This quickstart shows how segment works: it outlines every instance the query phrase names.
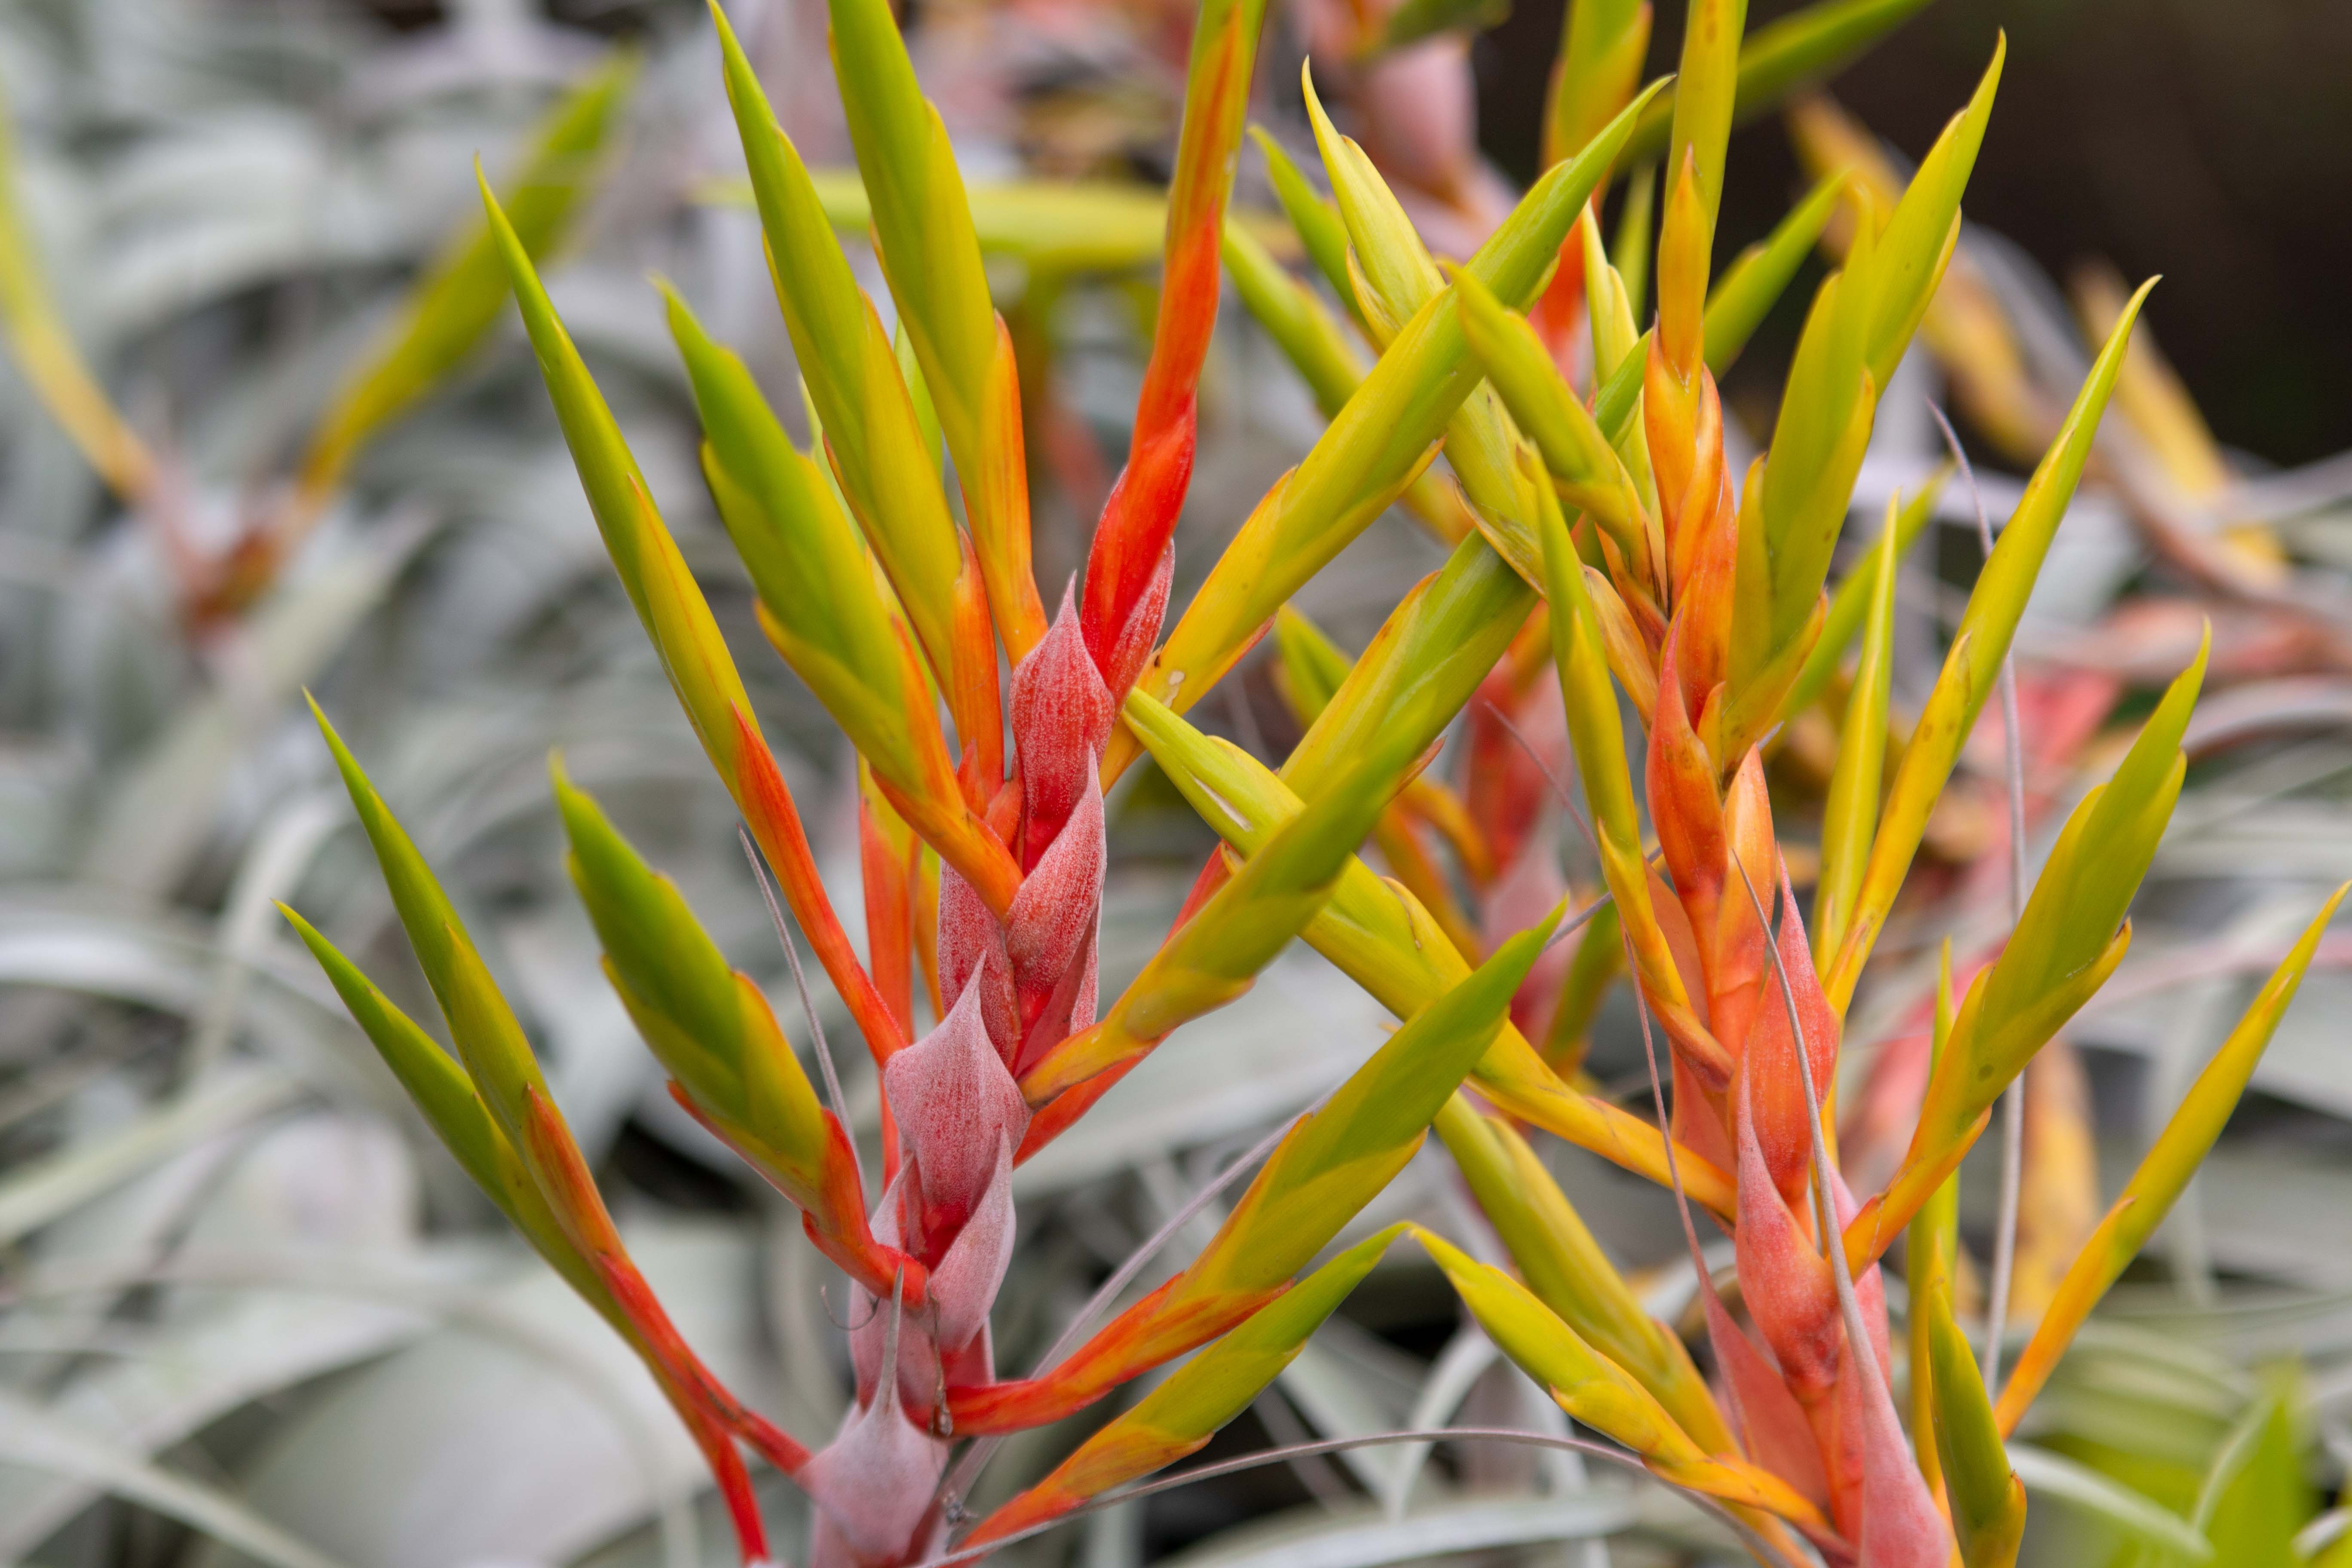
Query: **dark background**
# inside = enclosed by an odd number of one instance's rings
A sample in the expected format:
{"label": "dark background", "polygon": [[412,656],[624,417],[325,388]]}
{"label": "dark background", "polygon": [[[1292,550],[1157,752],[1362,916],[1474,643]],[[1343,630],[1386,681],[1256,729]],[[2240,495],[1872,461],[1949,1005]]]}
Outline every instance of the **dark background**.
{"label": "dark background", "polygon": [[[1965,215],[2019,243],[2062,284],[2078,263],[2104,257],[2130,279],[2163,273],[2146,316],[2223,442],[2273,465],[2304,462],[2352,447],[2352,3],[2337,0],[1937,0],[1832,84],[1833,96],[1910,158],[1919,156],[1971,91],[2004,27],[2010,53]],[[1543,90],[1559,29],[1562,0],[1525,0],[1476,49],[1486,152],[1517,180],[1532,174]],[[1779,120],[1765,118],[1734,139],[1722,234],[1727,251],[1763,234],[1801,182]],[[1658,0],[1651,74],[1673,70],[1678,54],[1683,6]],[[1750,29],[1797,7],[1781,0],[1754,0]]]}

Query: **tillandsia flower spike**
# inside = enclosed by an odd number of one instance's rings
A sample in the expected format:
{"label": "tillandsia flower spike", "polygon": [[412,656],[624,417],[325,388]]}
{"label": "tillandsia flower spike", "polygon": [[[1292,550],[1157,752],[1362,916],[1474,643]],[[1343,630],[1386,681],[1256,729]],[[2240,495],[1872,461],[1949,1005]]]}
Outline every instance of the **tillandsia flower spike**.
{"label": "tillandsia flower spike", "polygon": [[[1841,1160],[1826,1109],[1834,1100],[1847,1009],[2011,642],[2117,380],[2139,295],[2114,311],[2113,331],[1970,595],[1925,710],[1907,727],[1894,706],[1896,570],[1937,499],[1941,475],[1891,501],[1870,550],[1824,594],[1879,392],[1934,307],[2001,54],[1901,190],[1853,200],[1840,171],[1719,274],[1714,263],[1729,128],[1744,112],[1878,35],[1912,0],[1834,0],[1745,39],[1740,0],[1692,0],[1672,109],[1635,81],[1649,10],[1577,0],[1547,115],[1549,169],[1465,265],[1433,257],[1385,175],[1305,94],[1332,202],[1267,142],[1274,185],[1335,308],[1226,209],[1263,7],[1206,0],[1193,38],[1173,191],[1155,210],[1164,271],[1129,461],[1055,615],[1031,567],[1022,386],[981,262],[983,225],[882,0],[829,0],[835,68],[863,188],[812,174],[779,128],[749,59],[715,13],[722,75],[816,436],[798,450],[743,363],[663,287],[702,434],[702,474],[750,580],[762,632],[855,751],[863,954],[838,919],[719,626],[532,265],[532,245],[485,191],[487,234],[519,306],[608,553],[691,726],[867,1045],[880,1085],[878,1194],[866,1191],[836,1089],[828,1105],[762,994],[559,768],[553,795],[608,977],[691,1114],[800,1209],[817,1249],[854,1285],[855,1398],[814,1454],[744,1408],[700,1368],[628,1259],[509,1013],[421,859],[328,732],[458,1051],[454,1060],[297,919],[336,987],[467,1172],[644,1359],[709,1458],[749,1562],[767,1546],[740,1444],[791,1476],[812,1501],[817,1568],[907,1568],[939,1552],[984,1552],[1196,1450],[1250,1404],[1408,1227],[1473,1319],[1570,1415],[1720,1511],[1760,1558],[1873,1568],[2008,1562],[2022,1521],[2001,1441],[2220,1128],[2315,950],[2332,901],[2241,1024],[2051,1303],[1997,1400],[1957,1331],[1956,1171],[1992,1103],[2110,973],[2179,787],[2203,655],[2171,684],[2111,776],[2074,807],[2014,929],[1955,1002],[1948,963],[1916,1125],[1900,1160]],[[1150,1248],[1115,1274],[1029,1375],[999,1376],[992,1316],[1015,1237],[1014,1168],[1078,1121],[1138,1062],[1244,993],[1295,937],[1401,1023],[1362,1066],[1258,1152],[1248,1187],[1156,1289],[1121,1295]],[[1163,645],[1172,533],[1191,479],[1195,401],[1223,275],[1276,340],[1330,417],[1316,445],[1244,519]],[[1107,787],[1145,752],[1220,840],[1159,948],[1100,1007]],[[1547,1168],[1538,1134],[1600,1154],[1676,1197],[1717,1380],[1641,1300]],[[1394,500],[1449,543],[1351,660],[1289,600]],[[1717,383],[1843,204],[1843,266],[1816,290],[1769,443],[1735,473]],[[1181,1355],[1192,1358],[959,1542],[964,1496],[999,1436],[1062,1420]],[[1277,684],[1304,730],[1278,763],[1201,732],[1181,716],[1270,628]],[[1370,1227],[1366,1211],[1436,1130],[1508,1268],[1416,1226]],[[1648,1044],[1656,1120],[1603,1098],[1580,1073],[1601,996],[1622,974]],[[1834,736],[1810,908],[1789,865],[1773,759],[1793,731]],[[1907,1227],[1911,1317],[1908,1441],[1895,1397],[1882,1253]],[[1596,197],[1636,148],[1656,169],[1604,246]],[[869,229],[899,326],[886,332],[835,225]],[[1706,1274],[1694,1207],[1732,1238],[1736,1300]],[[1391,39],[1469,13],[1436,1],[1395,15]]]}

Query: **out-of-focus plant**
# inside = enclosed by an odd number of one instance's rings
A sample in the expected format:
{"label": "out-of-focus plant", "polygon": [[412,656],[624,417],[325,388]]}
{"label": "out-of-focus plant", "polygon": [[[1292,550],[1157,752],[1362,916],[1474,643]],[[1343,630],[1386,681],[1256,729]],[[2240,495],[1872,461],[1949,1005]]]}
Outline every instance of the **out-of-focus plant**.
{"label": "out-of-focus plant", "polygon": [[[1767,455],[1733,473],[1715,380],[1820,228],[1829,196],[1709,288],[1726,139],[1748,79],[1739,5],[1696,0],[1667,121],[1650,331],[1586,214],[1660,98],[1621,71],[1563,73],[1559,160],[1462,265],[1437,265],[1371,162],[1307,100],[1337,213],[1293,187],[1292,216],[1379,353],[1360,374],[1334,321],[1225,220],[1261,15],[1250,0],[1213,0],[1199,17],[1165,233],[1163,292],[1128,456],[1074,588],[1049,619],[1032,569],[1019,376],[951,148],[879,0],[833,0],[833,55],[903,354],[855,277],[824,197],[720,16],[724,79],[820,445],[799,450],[742,364],[672,295],[668,313],[703,426],[702,472],[758,595],[761,628],[859,752],[866,959],[858,960],[716,621],[534,269],[530,239],[484,187],[488,230],[444,276],[503,264],[607,550],[681,705],[870,1051],[883,1087],[881,1194],[871,1200],[835,1092],[821,1098],[761,994],[721,957],[680,896],[558,771],[557,799],[608,976],[688,1110],[801,1208],[809,1237],[862,1291],[855,1405],[814,1453],[737,1400],[688,1348],[629,1258],[519,1026],[435,877],[331,728],[326,732],[452,1039],[453,1060],[299,916],[301,936],[452,1152],[541,1254],[635,1349],[710,1462],[747,1563],[771,1556],[743,1447],[794,1479],[814,1502],[816,1562],[893,1565],[1008,1542],[1197,1449],[1270,1381],[1404,1226],[1314,1263],[1436,1127],[1516,1270],[1415,1231],[1496,1346],[1622,1457],[1718,1509],[1761,1562],[1822,1553],[1879,1565],[2013,1561],[2024,1498],[2000,1441],[2217,1135],[2335,910],[2321,910],[2066,1276],[2005,1384],[1967,1353],[1948,1305],[1949,1182],[2004,1090],[2111,974],[2131,939],[2126,912],[2171,813],[2204,656],[2174,681],[2111,776],[2075,806],[2004,948],[1946,1011],[1916,1133],[1879,1194],[1849,1190],[1826,1121],[1845,1012],[2011,642],[2123,366],[2138,297],[2125,307],[1970,595],[1939,677],[1889,768],[1888,662],[1901,524],[1891,510],[1853,612],[1834,616],[1823,586],[1881,394],[1938,292],[2000,62],[1900,193],[1848,205],[1844,262],[1814,296]],[[1181,1025],[1232,1000],[1299,936],[1405,1021],[1386,1047],[1284,1135],[1197,1259],[1034,1376],[999,1378],[988,1323],[1013,1245],[1012,1175]],[[1258,503],[1163,641],[1176,518],[1189,485],[1223,251],[1326,397],[1328,429]],[[1666,1185],[1732,1233],[1744,1325],[1714,1290],[1689,1232],[1720,1396],[1601,1255],[1512,1123],[1548,1131]],[[1159,951],[1097,1017],[1105,787],[1147,752],[1223,839]],[[1352,664],[1283,605],[1443,452],[1461,494],[1424,500],[1467,529]],[[1855,637],[1860,659],[1839,720],[1809,932],[1775,829],[1760,748]],[[1070,1415],[1145,1371],[1209,1346],[1036,1484],[959,1534],[970,1474],[994,1438]],[[1278,772],[1183,719],[1277,620],[1286,687],[1307,729]],[[1549,732],[1567,738],[1611,921],[1569,912],[1526,842]],[[1576,1040],[1619,952],[1641,1009],[1661,1126],[1576,1087]],[[1526,755],[1458,797],[1413,776],[1446,727],[1474,701]],[[1897,1417],[1880,1257],[1908,1228],[1915,1259],[1915,1429]],[[1475,926],[1410,847],[1433,826],[1487,889]],[[1555,353],[1564,273],[1583,304],[1591,392],[1571,386]],[[1401,875],[1384,886],[1354,854],[1377,835]],[[943,1012],[914,1038],[916,973]],[[934,896],[937,942],[914,940]]]}

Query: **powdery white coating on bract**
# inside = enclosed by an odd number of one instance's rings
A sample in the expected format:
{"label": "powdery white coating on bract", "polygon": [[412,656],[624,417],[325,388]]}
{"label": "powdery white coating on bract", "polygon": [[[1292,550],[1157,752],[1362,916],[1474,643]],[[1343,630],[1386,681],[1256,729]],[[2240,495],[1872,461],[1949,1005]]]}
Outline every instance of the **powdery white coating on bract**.
{"label": "powdery white coating on bract", "polygon": [[1810,1406],[1830,1393],[1835,1378],[1842,1334],[1834,1284],[1829,1263],[1813,1247],[1773,1184],[1757,1139],[1748,1073],[1734,1089],[1738,1168],[1738,1222],[1734,1237],[1738,1277],[1748,1308],[1799,1401]]}
{"label": "powdery white coating on bract", "polygon": [[1818,1507],[1827,1507],[1830,1490],[1816,1441],[1802,1409],[1762,1350],[1735,1323],[1710,1282],[1702,1288],[1710,1342],[1725,1390],[1728,1394],[1748,1456],[1757,1464],[1780,1477]]}
{"label": "powdery white coating on bract", "polygon": [[[1768,994],[1754,1019],[1743,1048],[1743,1073],[1752,1098],[1758,1142],[1767,1168],[1779,1191],[1792,1205],[1801,1202],[1811,1163],[1811,1103],[1827,1103],[1834,1076],[1840,1024],[1822,992],[1800,917],[1782,867],[1782,912],[1778,940],[1779,962],[1794,999],[1812,1080],[1811,1099],[1798,1075],[1798,1041],[1790,1027],[1788,1004],[1776,973],[1768,983]],[[1743,887],[1732,892],[1745,904],[1748,895]]]}
{"label": "powdery white coating on bract", "polygon": [[[1766,925],[1757,910],[1759,901],[1768,916],[1773,906],[1773,873],[1777,854],[1769,795],[1759,748],[1751,748],[1725,794],[1723,816],[1727,855],[1724,894],[1718,904],[1709,1002],[1709,1026],[1728,1048],[1738,1050],[1761,1010],[1776,1011],[1785,1024],[1785,1012],[1769,957]],[[1835,1042],[1834,1031],[1811,1032],[1807,1038]],[[1752,884],[1759,897],[1751,901],[1747,889]]]}
{"label": "powdery white coating on bract", "polygon": [[1008,1139],[1016,1146],[1029,1121],[1029,1110],[982,1022],[977,984],[968,984],[944,1020],[920,1041],[896,1054],[884,1069],[884,1085],[908,1163],[917,1173],[921,1223],[908,1226],[915,1255],[929,1263],[977,1208],[995,1173],[1001,1142]]}
{"label": "powdery white coating on bract", "polygon": [[1037,866],[1090,787],[1098,791],[1097,767],[1115,717],[1112,697],[1088,653],[1067,591],[1052,627],[1013,673],[1010,721],[1023,785],[1022,858],[1025,868]]}
{"label": "powdery white coating on bract", "polygon": [[813,1457],[796,1479],[817,1505],[811,1568],[858,1568],[905,1562],[928,1553],[929,1542],[917,1542],[946,1462],[949,1446],[908,1419],[896,1395],[883,1390],[863,1406],[853,1405],[833,1442]]}
{"label": "powdery white coating on bract", "polygon": [[[1123,626],[1098,647],[1098,664],[1105,684],[1115,696],[1122,699],[1150,658],[1164,616],[1172,581],[1173,544],[1164,547],[1144,590]],[[1185,467],[1190,468],[1188,431]]]}
{"label": "powdery white coating on bract", "polygon": [[[1852,1364],[1851,1345],[1842,1361],[1838,1415],[1841,1441],[1859,1448],[1861,1484],[1860,1561],[1871,1568],[1941,1568],[1958,1554],[1948,1527],[1915,1463],[1890,1395],[1891,1355],[1882,1271],[1874,1265],[1854,1282],[1856,1303],[1864,1319],[1879,1373],[1867,1389]],[[1832,1171],[1830,1179],[1841,1234],[1859,1208],[1843,1180]]]}
{"label": "powdery white coating on bract", "polygon": [[937,1310],[936,1340],[951,1359],[969,1348],[987,1325],[989,1311],[1009,1266],[1014,1237],[1014,1215],[1011,1189],[1013,1142],[1010,1137],[1000,1140],[994,1170],[989,1183],[944,1256],[932,1266],[929,1296]]}
{"label": "powdery white coating on bract", "polygon": [[942,995],[961,999],[970,988],[977,987],[977,1002],[987,1034],[1001,1056],[1009,1061],[1020,1047],[1021,1027],[1004,931],[975,890],[952,868],[942,865],[940,875],[938,948]]}
{"label": "powdery white coating on bract", "polygon": [[[925,1315],[902,1319],[896,1372],[899,1398],[908,1409],[928,1414],[935,1411],[943,1387],[992,1382],[994,1374],[988,1331],[988,1314],[1009,1265],[1014,1233],[1014,1213],[1010,1186],[1013,1143],[1002,1142],[994,1171],[976,1206],[931,1268]],[[869,1398],[880,1373],[889,1335],[888,1306],[861,1293],[858,1299],[864,1319],[849,1334],[853,1365],[860,1394]],[[887,1192],[872,1228],[877,1241],[886,1246],[901,1246],[898,1215],[913,1175],[913,1165],[904,1166]]]}
{"label": "powdery white coating on bract", "polygon": [[1093,767],[1087,767],[1077,805],[1066,819],[1055,841],[1025,879],[1010,909],[1005,942],[1025,1043],[1016,1056],[1015,1068],[1024,1069],[1032,1058],[1071,1031],[1070,1015],[1079,981],[1091,977],[1108,856],[1103,801]]}

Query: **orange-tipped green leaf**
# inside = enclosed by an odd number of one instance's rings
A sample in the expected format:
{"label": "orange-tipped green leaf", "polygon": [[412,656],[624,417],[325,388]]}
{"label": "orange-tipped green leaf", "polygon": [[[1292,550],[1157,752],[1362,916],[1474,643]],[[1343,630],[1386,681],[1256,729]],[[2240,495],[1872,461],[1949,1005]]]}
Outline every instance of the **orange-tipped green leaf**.
{"label": "orange-tipped green leaf", "polygon": [[[1294,1125],[1199,1256],[1181,1274],[1114,1320],[1050,1373],[977,1397],[956,1418],[1031,1426],[1078,1407],[1112,1384],[1189,1348],[1276,1295],[1389,1183],[1421,1146],[1432,1119],[1504,1028],[1509,1002],[1541,948],[1556,917],[1505,943],[1493,958],[1423,1007],[1318,1108]],[[1259,858],[1280,850],[1278,836]]]}
{"label": "orange-tipped green leaf", "polygon": [[[1449,291],[1434,298],[1411,321],[1301,464],[1274,487],[1222,557],[1144,678],[1143,688],[1158,700],[1188,709],[1222,676],[1275,610],[1378,514],[1427,460],[1433,444],[1482,376],[1469,358],[1453,297]],[[1543,176],[1474,258],[1467,268],[1507,303],[1522,303],[1534,295],[1567,232],[1631,127],[1631,108],[1582,153]],[[1110,776],[1136,754],[1132,744],[1116,742],[1104,767]]]}
{"label": "orange-tipped green leaf", "polygon": [[1824,978],[1832,1005],[1843,1009],[1912,861],[1934,803],[1940,797],[1967,736],[1992,687],[2054,534],[2088,460],[2095,433],[2128,344],[2130,330],[2153,279],[2134,298],[2085,379],[2068,417],[2033,476],[1979,577],[1949,652],[1888,790],[1849,936]]}
{"label": "orange-tipped green leaf", "polygon": [[[1399,1017],[1409,1017],[1469,973],[1468,963],[1407,889],[1379,878],[1358,858],[1344,867],[1328,900],[1304,930],[1304,940]],[[1254,854],[1279,826],[1303,809],[1297,796],[1278,776],[1231,743],[1199,733],[1166,707],[1138,692],[1124,706],[1127,719],[1197,812],[1238,854]],[[1665,1141],[1656,1127],[1601,1100],[1579,1093],[1552,1074],[1516,1026],[1507,1023],[1475,1075],[1480,1092],[1513,1114],[1664,1186],[1670,1181]],[[1675,1155],[1689,1198],[1720,1215],[1731,1213],[1732,1189],[1727,1174],[1685,1148]]]}
{"label": "orange-tipped green leaf", "polygon": [[858,964],[816,876],[813,856],[788,791],[751,714],[749,699],[707,604],[656,511],[622,434],[549,301],[523,249],[485,186],[484,198],[538,362],[606,549],[701,743],[782,884],[786,898],[878,1058],[905,1043]]}
{"label": "orange-tipped green leaf", "polygon": [[[478,223],[459,231],[410,291],[397,321],[378,348],[348,374],[314,430],[297,471],[306,504],[316,505],[336,488],[353,458],[373,436],[444,383],[488,333],[505,307],[509,290],[508,272],[488,223]],[[541,261],[561,244],[593,189],[637,68],[635,57],[623,52],[566,92],[542,121],[505,200],[506,213],[528,256]]]}
{"label": "orange-tipped green leaf", "polygon": [[920,1300],[921,1267],[871,1237],[855,1153],[835,1118],[824,1110],[760,989],[726,962],[670,880],[653,872],[587,795],[572,786],[557,764],[553,770],[553,789],[570,847],[569,869],[604,951],[606,976],[690,1110],[804,1211],[811,1238],[871,1292],[887,1296],[903,1272],[915,1278],[914,1299]]}
{"label": "orange-tipped green leaf", "polygon": [[2215,1052],[2098,1228],[2063,1277],[2050,1306],[2012,1370],[1995,1409],[2000,1432],[2012,1433],[2086,1317],[2164,1218],[2221,1131],[2300,984],[2347,889],[2337,888],[2265,983],[2231,1034]]}
{"label": "orange-tipped green leaf", "polygon": [[518,1149],[525,1149],[526,1095],[546,1093],[545,1080],[522,1029],[502,999],[457,913],[414,843],[383,802],[315,700],[310,708],[373,848],[403,928],[449,1028],[468,1077],[503,1136]]}
{"label": "orange-tipped green leaf", "polygon": [[1891,690],[1895,590],[1902,539],[1895,498],[1890,496],[1880,540],[1868,574],[1875,581],[1860,659],[1847,703],[1823,817],[1811,938],[1817,966],[1834,953],[1848,922],[1876,826]]}
{"label": "orange-tipped green leaf", "polygon": [[829,0],[830,42],[878,258],[961,482],[973,541],[995,621],[1016,661],[1043,636],[1046,622],[1032,573],[1023,437],[1013,353],[992,302],[971,208],[950,141],[936,110],[921,92],[890,9],[884,0]]}
{"label": "orange-tipped green leaf", "polygon": [[866,551],[814,462],[796,451],[740,359],[710,340],[674,292],[669,298],[669,321],[684,359],[706,433],[705,471],[719,510],[760,596],[762,624],[780,652],[839,722],[911,825],[977,888],[1005,887],[1013,869],[1005,848],[965,802],[934,714],[932,696],[874,578]]}
{"label": "orange-tipped green leaf", "polygon": [[[991,755],[1001,743],[1001,714],[969,703],[980,684],[958,679],[961,667],[978,661],[979,650],[963,647],[955,610],[965,551],[934,467],[910,458],[924,448],[919,417],[877,313],[856,282],[798,153],[777,125],[763,91],[722,16],[714,10],[729,95],[749,167],[779,299],[809,395],[822,420],[825,447],[849,507],[882,563],[957,722],[960,741]],[[942,378],[933,372],[928,381],[947,429]],[[995,696],[993,647],[988,650],[987,698]],[[925,339],[910,331],[919,352]]]}
{"label": "orange-tipped green leaf", "polygon": [[1756,1507],[1817,1529],[1823,1523],[1819,1511],[1777,1477],[1736,1458],[1710,1456],[1630,1373],[1591,1346],[1520,1282],[1417,1226],[1414,1230],[1475,1319],[1503,1352],[1547,1391],[1571,1416],[1636,1452],[1660,1478],[1727,1501]]}
{"label": "orange-tipped green leaf", "polygon": [[325,973],[351,1014],[429,1125],[465,1172],[555,1270],[602,1314],[619,1327],[619,1315],[601,1280],[569,1239],[509,1142],[496,1123],[463,1067],[379,990],[364,974],[297,912],[283,905],[279,908]]}
{"label": "orange-tipped green leaf", "polygon": [[1295,1360],[1308,1339],[1376,1263],[1404,1227],[1400,1222],[1345,1250],[1193,1357],[1128,1410],[1102,1427],[1042,1480],[988,1515],[961,1544],[981,1546],[1061,1515],[1115,1486],[1160,1468],[1198,1450],[1222,1427],[1236,1416]]}
{"label": "orange-tipped green leaf", "polygon": [[1433,1124],[1532,1293],[1583,1339],[1642,1384],[1684,1429],[1709,1452],[1729,1451],[1733,1440],[1719,1409],[1679,1338],[1643,1310],[1639,1300],[1594,1238],[1542,1163],[1506,1119],[1480,1114],[1457,1094],[1441,1110]]}
{"label": "orange-tipped green leaf", "polygon": [[1235,1000],[1320,908],[1391,796],[1414,753],[1366,758],[1274,835],[1219,891],[1161,945],[1097,1024],[1054,1047],[1022,1079],[1023,1094],[1034,1105],[1151,1048],[1174,1027]]}

